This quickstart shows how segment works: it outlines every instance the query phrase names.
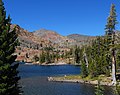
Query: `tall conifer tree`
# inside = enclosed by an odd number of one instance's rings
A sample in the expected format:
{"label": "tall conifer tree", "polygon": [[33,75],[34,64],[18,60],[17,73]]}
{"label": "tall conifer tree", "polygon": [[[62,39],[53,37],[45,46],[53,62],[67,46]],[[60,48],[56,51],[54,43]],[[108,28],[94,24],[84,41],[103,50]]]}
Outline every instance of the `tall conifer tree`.
{"label": "tall conifer tree", "polygon": [[14,62],[16,61],[15,60],[17,56],[15,55],[14,54],[15,48],[17,45],[17,36],[14,28],[12,31],[10,28],[10,23],[11,25],[10,21],[11,21],[10,17],[6,18],[6,13],[3,2],[1,1],[3,0],[0,0],[0,95],[19,95],[20,91],[18,85],[18,81],[20,78],[19,76],[18,78],[18,73],[17,69],[19,64]]}
{"label": "tall conifer tree", "polygon": [[74,53],[75,57],[74,55],[75,63],[78,63],[79,65],[80,61],[80,53],[79,55],[80,51],[80,50],[78,46],[76,44]]}
{"label": "tall conifer tree", "polygon": [[116,15],[115,5],[113,4],[111,5],[110,14],[107,20],[106,31],[107,44],[109,48],[109,51],[111,51],[112,59],[112,81],[113,79],[112,83],[115,84],[116,84],[116,66],[115,53],[115,25],[117,24]]}

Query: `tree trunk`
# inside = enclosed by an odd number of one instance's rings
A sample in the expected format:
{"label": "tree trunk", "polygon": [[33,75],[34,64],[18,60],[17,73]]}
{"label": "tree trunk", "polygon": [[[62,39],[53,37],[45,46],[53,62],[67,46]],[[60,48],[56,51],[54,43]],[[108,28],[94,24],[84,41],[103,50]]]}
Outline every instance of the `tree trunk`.
{"label": "tree trunk", "polygon": [[88,68],[88,61],[87,56],[84,50],[84,57],[87,68]]}
{"label": "tree trunk", "polygon": [[116,67],[115,54],[115,50],[113,48],[112,53],[112,84],[115,85],[116,85]]}

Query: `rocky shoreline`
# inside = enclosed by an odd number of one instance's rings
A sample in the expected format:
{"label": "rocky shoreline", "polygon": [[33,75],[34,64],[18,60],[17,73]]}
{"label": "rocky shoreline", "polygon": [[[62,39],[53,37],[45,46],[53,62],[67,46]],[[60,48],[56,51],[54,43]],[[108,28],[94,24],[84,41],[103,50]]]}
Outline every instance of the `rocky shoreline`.
{"label": "rocky shoreline", "polygon": [[54,63],[44,64],[34,63],[30,62],[32,63],[27,63],[26,61],[25,65],[41,65],[45,66],[43,65],[47,66],[60,65],[67,65],[67,63],[63,62]]}
{"label": "rocky shoreline", "polygon": [[59,63],[54,63],[44,64],[40,64],[43,65],[67,65],[67,63],[63,62],[57,62]]}
{"label": "rocky shoreline", "polygon": [[[48,79],[47,80],[51,82],[60,82],[73,83],[81,83],[88,84],[97,85],[98,84],[98,80],[88,80],[90,81],[86,80],[88,81],[81,79],[71,79],[73,80],[69,79],[65,79],[65,76],[64,79],[62,79],[55,77],[48,77]],[[112,84],[108,82],[105,82],[101,81],[100,84],[103,85],[108,86],[112,86]]]}

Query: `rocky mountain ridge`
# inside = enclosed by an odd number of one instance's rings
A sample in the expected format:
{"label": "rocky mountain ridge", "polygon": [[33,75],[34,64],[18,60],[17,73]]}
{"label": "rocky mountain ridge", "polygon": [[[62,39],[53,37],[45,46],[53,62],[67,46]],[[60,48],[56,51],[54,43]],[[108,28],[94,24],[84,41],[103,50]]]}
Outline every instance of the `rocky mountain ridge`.
{"label": "rocky mountain ridge", "polygon": [[33,34],[38,37],[39,37],[43,40],[48,41],[54,44],[55,44],[63,45],[63,47],[66,42],[70,43],[74,43],[76,41],[73,39],[71,39],[67,37],[61,35],[54,31],[43,29],[35,31],[34,30]]}
{"label": "rocky mountain ridge", "polygon": [[62,52],[65,52],[70,50],[70,48],[76,45],[82,46],[81,45],[85,44],[91,40],[95,38],[96,37],[85,36],[77,34],[75,34],[67,36],[63,36],[54,31],[43,29],[32,32],[30,32],[22,28],[18,25],[11,25],[11,28],[16,27],[16,31],[18,35],[18,37],[20,44],[16,50],[16,52],[18,56],[17,60],[20,61],[22,61],[31,62],[33,57],[36,55],[38,55],[39,56],[42,51],[43,49],[44,51],[44,49],[49,47],[54,49],[54,51],[60,50],[58,51]]}

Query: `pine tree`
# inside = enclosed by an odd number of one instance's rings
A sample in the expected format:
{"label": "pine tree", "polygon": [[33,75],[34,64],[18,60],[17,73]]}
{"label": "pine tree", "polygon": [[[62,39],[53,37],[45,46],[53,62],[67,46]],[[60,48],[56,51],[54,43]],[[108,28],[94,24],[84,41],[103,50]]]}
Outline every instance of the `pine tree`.
{"label": "pine tree", "polygon": [[39,61],[39,57],[36,55],[34,55],[33,60],[35,62]]}
{"label": "pine tree", "polygon": [[98,80],[98,83],[95,90],[96,90],[95,93],[95,95],[104,95],[103,91],[105,90],[103,88],[100,84],[100,80]]}
{"label": "pine tree", "polygon": [[80,50],[78,46],[76,44],[75,48],[75,52],[73,53],[75,53],[74,60],[75,58],[75,63],[80,63],[80,53],[79,55],[80,51]]}
{"label": "pine tree", "polygon": [[[79,53],[80,51],[80,56],[81,70],[81,76],[84,78],[88,76],[88,61],[86,53],[85,46],[84,46],[80,49]],[[87,47],[87,46],[86,45],[86,47]]]}
{"label": "pine tree", "polygon": [[119,69],[120,69],[120,49],[117,50],[116,59],[116,68]]}
{"label": "pine tree", "polygon": [[1,1],[3,0],[0,0],[0,95],[19,95],[20,91],[19,89],[20,89],[18,85],[18,79],[19,81],[20,77],[18,77],[18,71],[17,69],[19,64],[14,62],[16,61],[15,60],[17,56],[13,54],[18,41],[17,40],[17,36],[14,28],[13,32],[11,29],[10,31],[10,21],[11,21],[10,17],[6,18],[6,13],[3,2]]}
{"label": "pine tree", "polygon": [[81,65],[81,76],[84,78],[88,76],[88,70],[86,65],[84,61]]}
{"label": "pine tree", "polygon": [[120,86],[119,82],[117,83],[116,84],[115,89],[115,93],[116,95],[120,95]]}
{"label": "pine tree", "polygon": [[112,80],[113,78],[112,84],[116,84],[116,65],[115,54],[116,56],[115,51],[115,25],[117,24],[116,15],[115,5],[113,4],[112,3],[110,11],[110,15],[107,20],[106,31],[106,36],[109,49],[110,51],[111,49],[112,61]]}
{"label": "pine tree", "polygon": [[50,55],[50,51],[48,49],[46,52],[45,60],[48,65],[51,61]]}
{"label": "pine tree", "polygon": [[104,37],[99,37],[95,40],[97,41],[96,46],[96,50],[95,48],[96,52],[96,65],[97,71],[97,75],[104,74],[106,74],[108,77],[110,74],[110,73],[109,70],[110,72],[109,67],[109,63],[107,63],[107,55],[106,57],[107,52],[105,51],[108,51],[104,49],[106,49],[105,46]]}
{"label": "pine tree", "polygon": [[42,51],[42,53],[40,55],[39,61],[41,64],[45,62],[45,52]]}
{"label": "pine tree", "polygon": [[[110,72],[109,65],[107,62],[108,61],[108,57],[106,57],[107,55],[106,56],[107,52],[105,51],[107,51],[104,44],[105,44],[104,37],[97,37],[96,40],[93,41],[91,45],[92,46],[86,46],[86,50],[85,48],[87,58],[88,60],[89,65],[88,66],[88,72],[91,77],[93,77],[97,76],[101,74],[106,74],[108,77],[110,74],[109,70]],[[85,56],[83,59],[85,60],[84,62],[86,63]]]}

